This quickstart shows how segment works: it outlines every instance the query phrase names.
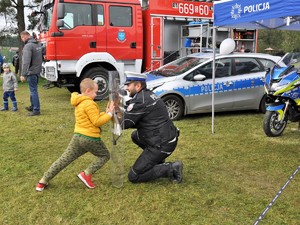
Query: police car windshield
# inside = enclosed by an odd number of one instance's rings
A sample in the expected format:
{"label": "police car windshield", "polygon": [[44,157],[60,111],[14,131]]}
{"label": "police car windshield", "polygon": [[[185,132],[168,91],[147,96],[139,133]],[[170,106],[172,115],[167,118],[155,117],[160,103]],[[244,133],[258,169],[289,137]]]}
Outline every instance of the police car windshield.
{"label": "police car windshield", "polygon": [[178,59],[158,69],[154,72],[157,74],[168,77],[171,76],[175,76],[180,75],[189,70],[193,68],[201,63],[209,59],[207,58],[189,57],[184,57],[179,59]]}

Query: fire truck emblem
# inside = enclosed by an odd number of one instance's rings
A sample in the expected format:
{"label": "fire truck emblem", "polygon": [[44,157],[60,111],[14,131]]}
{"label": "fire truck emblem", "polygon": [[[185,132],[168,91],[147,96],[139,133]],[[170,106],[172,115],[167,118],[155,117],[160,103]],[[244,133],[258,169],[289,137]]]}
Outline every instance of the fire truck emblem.
{"label": "fire truck emblem", "polygon": [[118,34],[118,39],[117,37],[118,41],[122,42],[126,40],[126,33],[123,31],[119,31]]}

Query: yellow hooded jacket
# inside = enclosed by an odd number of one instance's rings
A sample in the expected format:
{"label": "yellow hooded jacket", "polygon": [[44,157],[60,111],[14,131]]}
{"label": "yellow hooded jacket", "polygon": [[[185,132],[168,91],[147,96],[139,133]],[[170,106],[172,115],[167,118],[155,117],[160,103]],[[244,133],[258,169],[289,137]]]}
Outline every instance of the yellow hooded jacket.
{"label": "yellow hooded jacket", "polygon": [[100,107],[90,97],[78,94],[79,93],[75,92],[71,94],[71,103],[75,108],[75,121],[76,119],[74,133],[77,133],[96,138],[101,137],[101,131],[100,126],[104,125],[106,123],[111,119],[111,115],[104,112],[100,112]]}

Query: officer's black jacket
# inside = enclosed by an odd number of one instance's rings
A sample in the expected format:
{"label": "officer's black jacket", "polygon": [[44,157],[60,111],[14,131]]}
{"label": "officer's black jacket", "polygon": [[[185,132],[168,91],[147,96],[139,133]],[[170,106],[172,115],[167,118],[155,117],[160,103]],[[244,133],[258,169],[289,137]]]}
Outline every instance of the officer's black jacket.
{"label": "officer's black jacket", "polygon": [[132,99],[128,101],[125,112],[124,111],[123,122],[124,129],[131,128],[137,128],[139,138],[144,140],[148,145],[153,146],[158,146],[167,142],[175,138],[177,134],[177,130],[172,121],[170,120],[165,103],[161,99],[148,89],[143,89],[135,95]]}

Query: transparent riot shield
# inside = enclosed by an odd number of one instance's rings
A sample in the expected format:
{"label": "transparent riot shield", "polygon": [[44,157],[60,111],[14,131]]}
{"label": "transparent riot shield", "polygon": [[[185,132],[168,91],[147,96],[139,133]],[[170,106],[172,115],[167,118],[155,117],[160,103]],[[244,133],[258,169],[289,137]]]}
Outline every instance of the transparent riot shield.
{"label": "transparent riot shield", "polygon": [[115,108],[113,117],[110,123],[111,139],[111,152],[110,150],[111,158],[111,179],[113,186],[117,187],[119,188],[123,186],[124,176],[125,172],[124,171],[124,142],[122,136],[122,121],[124,108],[124,104],[123,100],[122,91],[120,87],[120,82],[119,75],[117,71],[109,71],[109,100],[115,102]]}

